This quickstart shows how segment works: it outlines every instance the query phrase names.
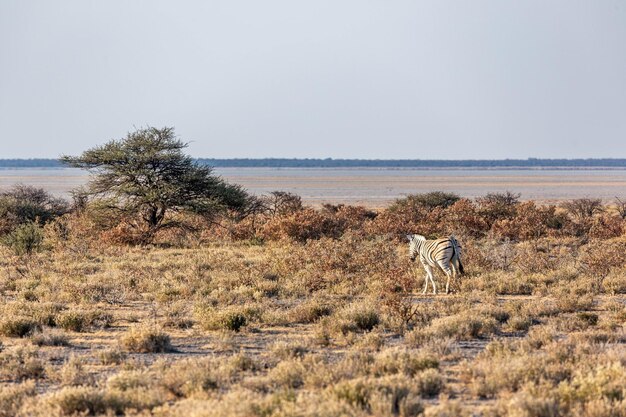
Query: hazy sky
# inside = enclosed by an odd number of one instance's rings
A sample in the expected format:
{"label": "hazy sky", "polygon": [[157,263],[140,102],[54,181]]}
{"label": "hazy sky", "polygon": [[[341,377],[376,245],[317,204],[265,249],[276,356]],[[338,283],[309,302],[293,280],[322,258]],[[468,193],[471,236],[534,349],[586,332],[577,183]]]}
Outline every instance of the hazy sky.
{"label": "hazy sky", "polygon": [[438,159],[556,157],[626,157],[626,2],[620,0],[454,1],[347,0],[221,1],[89,0],[59,1],[0,0],[0,158],[25,157],[55,157],[62,153],[74,154],[143,126],[174,126],[182,140],[192,142],[188,152],[197,157],[298,157]]}

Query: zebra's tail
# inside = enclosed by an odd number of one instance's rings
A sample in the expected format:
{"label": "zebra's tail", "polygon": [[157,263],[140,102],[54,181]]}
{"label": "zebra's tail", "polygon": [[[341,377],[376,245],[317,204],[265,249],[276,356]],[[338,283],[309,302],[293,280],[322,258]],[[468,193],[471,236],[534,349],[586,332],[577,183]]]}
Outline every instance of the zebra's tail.
{"label": "zebra's tail", "polygon": [[461,274],[465,274],[464,268],[461,259],[461,250],[460,246],[458,242],[454,236],[450,236],[451,240],[453,244],[453,249],[456,255],[457,261],[458,261],[459,271]]}

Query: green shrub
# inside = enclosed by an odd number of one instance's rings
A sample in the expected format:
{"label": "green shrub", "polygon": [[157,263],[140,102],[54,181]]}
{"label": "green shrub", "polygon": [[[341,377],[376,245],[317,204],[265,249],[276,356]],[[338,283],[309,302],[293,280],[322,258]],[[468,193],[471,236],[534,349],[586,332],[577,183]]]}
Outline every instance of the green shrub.
{"label": "green shrub", "polygon": [[18,226],[3,239],[3,243],[11,249],[17,256],[30,255],[41,250],[44,238],[43,229],[34,222],[29,222]]}
{"label": "green shrub", "polygon": [[434,191],[420,194],[413,194],[395,201],[389,208],[390,211],[397,210],[408,207],[420,207],[428,209],[441,208],[446,208],[451,206],[461,198],[457,195],[458,194],[440,191]]}
{"label": "green shrub", "polygon": [[38,188],[18,184],[12,187],[10,190],[0,193],[0,235],[8,233],[16,229],[19,225],[37,222],[40,226],[59,216],[67,212],[69,208],[67,202],[61,199],[53,197],[42,188]]}

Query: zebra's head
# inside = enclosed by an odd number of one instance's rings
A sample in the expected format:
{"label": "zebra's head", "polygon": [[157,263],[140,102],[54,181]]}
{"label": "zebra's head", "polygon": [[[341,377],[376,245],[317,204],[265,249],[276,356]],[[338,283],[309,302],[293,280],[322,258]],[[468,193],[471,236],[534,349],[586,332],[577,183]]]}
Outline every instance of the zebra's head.
{"label": "zebra's head", "polygon": [[409,257],[411,261],[414,261],[419,253],[420,245],[421,247],[422,242],[426,240],[424,236],[416,234],[411,234],[413,235],[407,235],[407,239],[409,240]]}

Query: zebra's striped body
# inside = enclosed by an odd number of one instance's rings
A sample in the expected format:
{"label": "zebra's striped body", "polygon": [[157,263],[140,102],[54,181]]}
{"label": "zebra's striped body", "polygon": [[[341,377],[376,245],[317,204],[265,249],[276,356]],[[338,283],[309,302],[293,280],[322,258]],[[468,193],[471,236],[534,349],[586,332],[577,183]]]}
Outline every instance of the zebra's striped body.
{"label": "zebra's striped body", "polygon": [[420,260],[426,271],[425,285],[422,293],[426,294],[429,279],[433,288],[433,295],[437,292],[434,276],[433,268],[439,267],[447,275],[446,293],[449,293],[450,281],[451,277],[455,278],[460,273],[465,273],[460,258],[460,246],[457,241],[453,236],[432,240],[428,240],[423,236],[415,234],[413,235],[407,235],[409,242],[409,257],[413,262],[419,254]]}

